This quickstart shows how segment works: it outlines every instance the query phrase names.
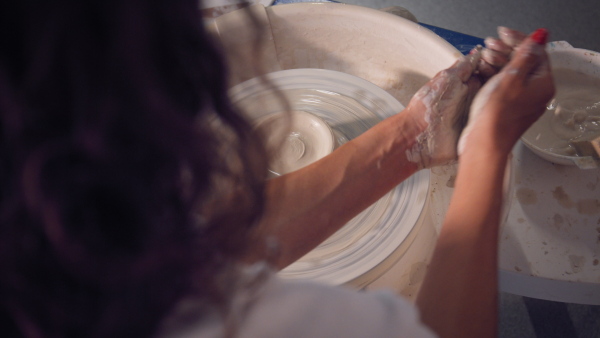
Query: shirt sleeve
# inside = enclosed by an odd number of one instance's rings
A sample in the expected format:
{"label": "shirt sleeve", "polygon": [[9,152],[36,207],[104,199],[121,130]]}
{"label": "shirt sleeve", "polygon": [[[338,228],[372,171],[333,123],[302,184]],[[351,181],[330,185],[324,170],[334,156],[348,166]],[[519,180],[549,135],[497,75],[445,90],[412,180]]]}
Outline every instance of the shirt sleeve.
{"label": "shirt sleeve", "polygon": [[312,282],[283,280],[273,275],[266,283],[259,296],[248,307],[238,331],[239,336],[244,338],[257,337],[349,337],[401,337],[422,338],[437,337],[434,333],[420,322],[417,308],[411,303],[388,291],[380,291],[360,292],[342,287],[328,286]]}

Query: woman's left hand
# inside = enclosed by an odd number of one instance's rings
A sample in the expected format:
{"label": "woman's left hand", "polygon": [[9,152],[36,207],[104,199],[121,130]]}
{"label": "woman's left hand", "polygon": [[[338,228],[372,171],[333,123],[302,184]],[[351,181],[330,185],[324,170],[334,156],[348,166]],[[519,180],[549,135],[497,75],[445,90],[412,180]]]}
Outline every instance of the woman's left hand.
{"label": "woman's left hand", "polygon": [[510,60],[514,49],[517,46],[527,37],[525,33],[505,27],[498,27],[498,38],[488,37],[484,40],[485,47],[482,52],[482,56],[478,66],[478,71],[481,79],[485,82],[500,71]]}
{"label": "woman's left hand", "polygon": [[481,57],[480,49],[474,49],[469,55],[461,57],[458,61],[449,68],[440,72],[421,88],[413,97],[404,113],[412,114],[419,125],[425,124],[424,131],[417,138],[415,145],[406,153],[409,161],[417,163],[420,168],[428,168],[446,164],[457,158],[456,148],[459,136],[466,122],[468,109],[475,94],[481,86],[481,82],[475,74]]}

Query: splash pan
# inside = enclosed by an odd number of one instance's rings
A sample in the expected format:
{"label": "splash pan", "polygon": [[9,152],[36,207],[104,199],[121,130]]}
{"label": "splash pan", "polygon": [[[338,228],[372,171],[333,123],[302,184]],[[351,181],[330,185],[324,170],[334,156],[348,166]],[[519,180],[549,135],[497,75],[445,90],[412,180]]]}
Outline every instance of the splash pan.
{"label": "splash pan", "polygon": [[600,53],[573,47],[565,41],[557,41],[549,44],[548,50],[553,72],[557,93],[554,99],[549,103],[547,111],[525,132],[521,139],[525,146],[537,155],[544,159],[557,164],[568,165],[575,165],[581,169],[595,169],[600,167],[600,159],[588,153],[581,153],[574,145],[581,141],[592,139],[600,136]]}
{"label": "splash pan", "polygon": [[[230,92],[232,99],[237,106],[242,108],[250,119],[259,120],[271,114],[277,114],[287,110],[308,112],[318,117],[327,123],[335,136],[336,145],[340,145],[356,137],[383,119],[402,111],[404,107],[393,97],[383,89],[361,78],[340,72],[320,69],[293,69],[268,74],[266,82],[258,78],[252,79],[233,87]],[[429,183],[429,171],[421,171],[411,177],[353,219],[326,241],[280,273],[281,277],[317,280],[331,284],[344,284],[366,273],[387,258],[406,238],[418,220],[425,204]]]}

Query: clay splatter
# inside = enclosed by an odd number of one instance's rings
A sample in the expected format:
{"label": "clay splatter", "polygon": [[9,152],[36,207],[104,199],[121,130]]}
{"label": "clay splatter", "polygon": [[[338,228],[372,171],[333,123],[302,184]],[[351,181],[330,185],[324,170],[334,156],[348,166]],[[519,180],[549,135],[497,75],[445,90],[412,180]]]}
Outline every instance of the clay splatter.
{"label": "clay splatter", "polygon": [[559,214],[555,214],[553,217],[554,226],[558,229],[560,229],[564,222],[564,220],[563,216]]}
{"label": "clay splatter", "polygon": [[585,263],[585,258],[582,256],[573,255],[569,255],[569,261],[573,273],[577,273],[581,271],[582,268]]}
{"label": "clay splatter", "polygon": [[456,177],[455,175],[451,175],[446,184],[447,187],[454,188],[455,184]]}
{"label": "clay splatter", "polygon": [[598,184],[600,181],[600,177],[596,177],[596,181],[594,182],[588,182],[586,185],[586,187],[592,191],[594,191],[598,185]]}
{"label": "clay splatter", "polygon": [[600,213],[600,200],[596,199],[582,199],[577,201],[577,209],[579,213],[587,215],[594,215]]}
{"label": "clay splatter", "polygon": [[571,199],[568,194],[566,194],[564,190],[561,186],[557,186],[552,192],[553,197],[557,200],[560,205],[568,209],[572,208],[576,205],[575,204]]}
{"label": "clay splatter", "polygon": [[561,173],[561,174],[566,172],[566,167],[563,165],[558,165],[553,163],[554,168],[558,171],[557,172]]}
{"label": "clay splatter", "polygon": [[521,172],[517,170],[514,175],[516,185],[517,184],[521,184],[522,180],[522,174]]}
{"label": "clay splatter", "polygon": [[529,205],[537,203],[537,195],[535,191],[531,189],[525,188],[521,188],[516,191],[516,196],[520,204],[525,205]]}

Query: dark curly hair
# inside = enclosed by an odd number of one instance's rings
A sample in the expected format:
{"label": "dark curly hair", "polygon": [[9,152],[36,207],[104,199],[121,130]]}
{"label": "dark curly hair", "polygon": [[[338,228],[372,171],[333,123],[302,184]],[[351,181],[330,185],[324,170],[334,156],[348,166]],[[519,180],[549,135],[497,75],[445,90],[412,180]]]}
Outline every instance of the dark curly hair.
{"label": "dark curly hair", "polygon": [[195,297],[202,303],[218,306],[228,297],[224,279],[246,248],[247,238],[262,210],[266,162],[264,149],[227,98],[226,71],[221,55],[204,30],[199,14],[197,0],[57,0],[49,1],[7,0],[0,2],[0,331],[3,337],[139,337],[152,335],[183,298]]}

